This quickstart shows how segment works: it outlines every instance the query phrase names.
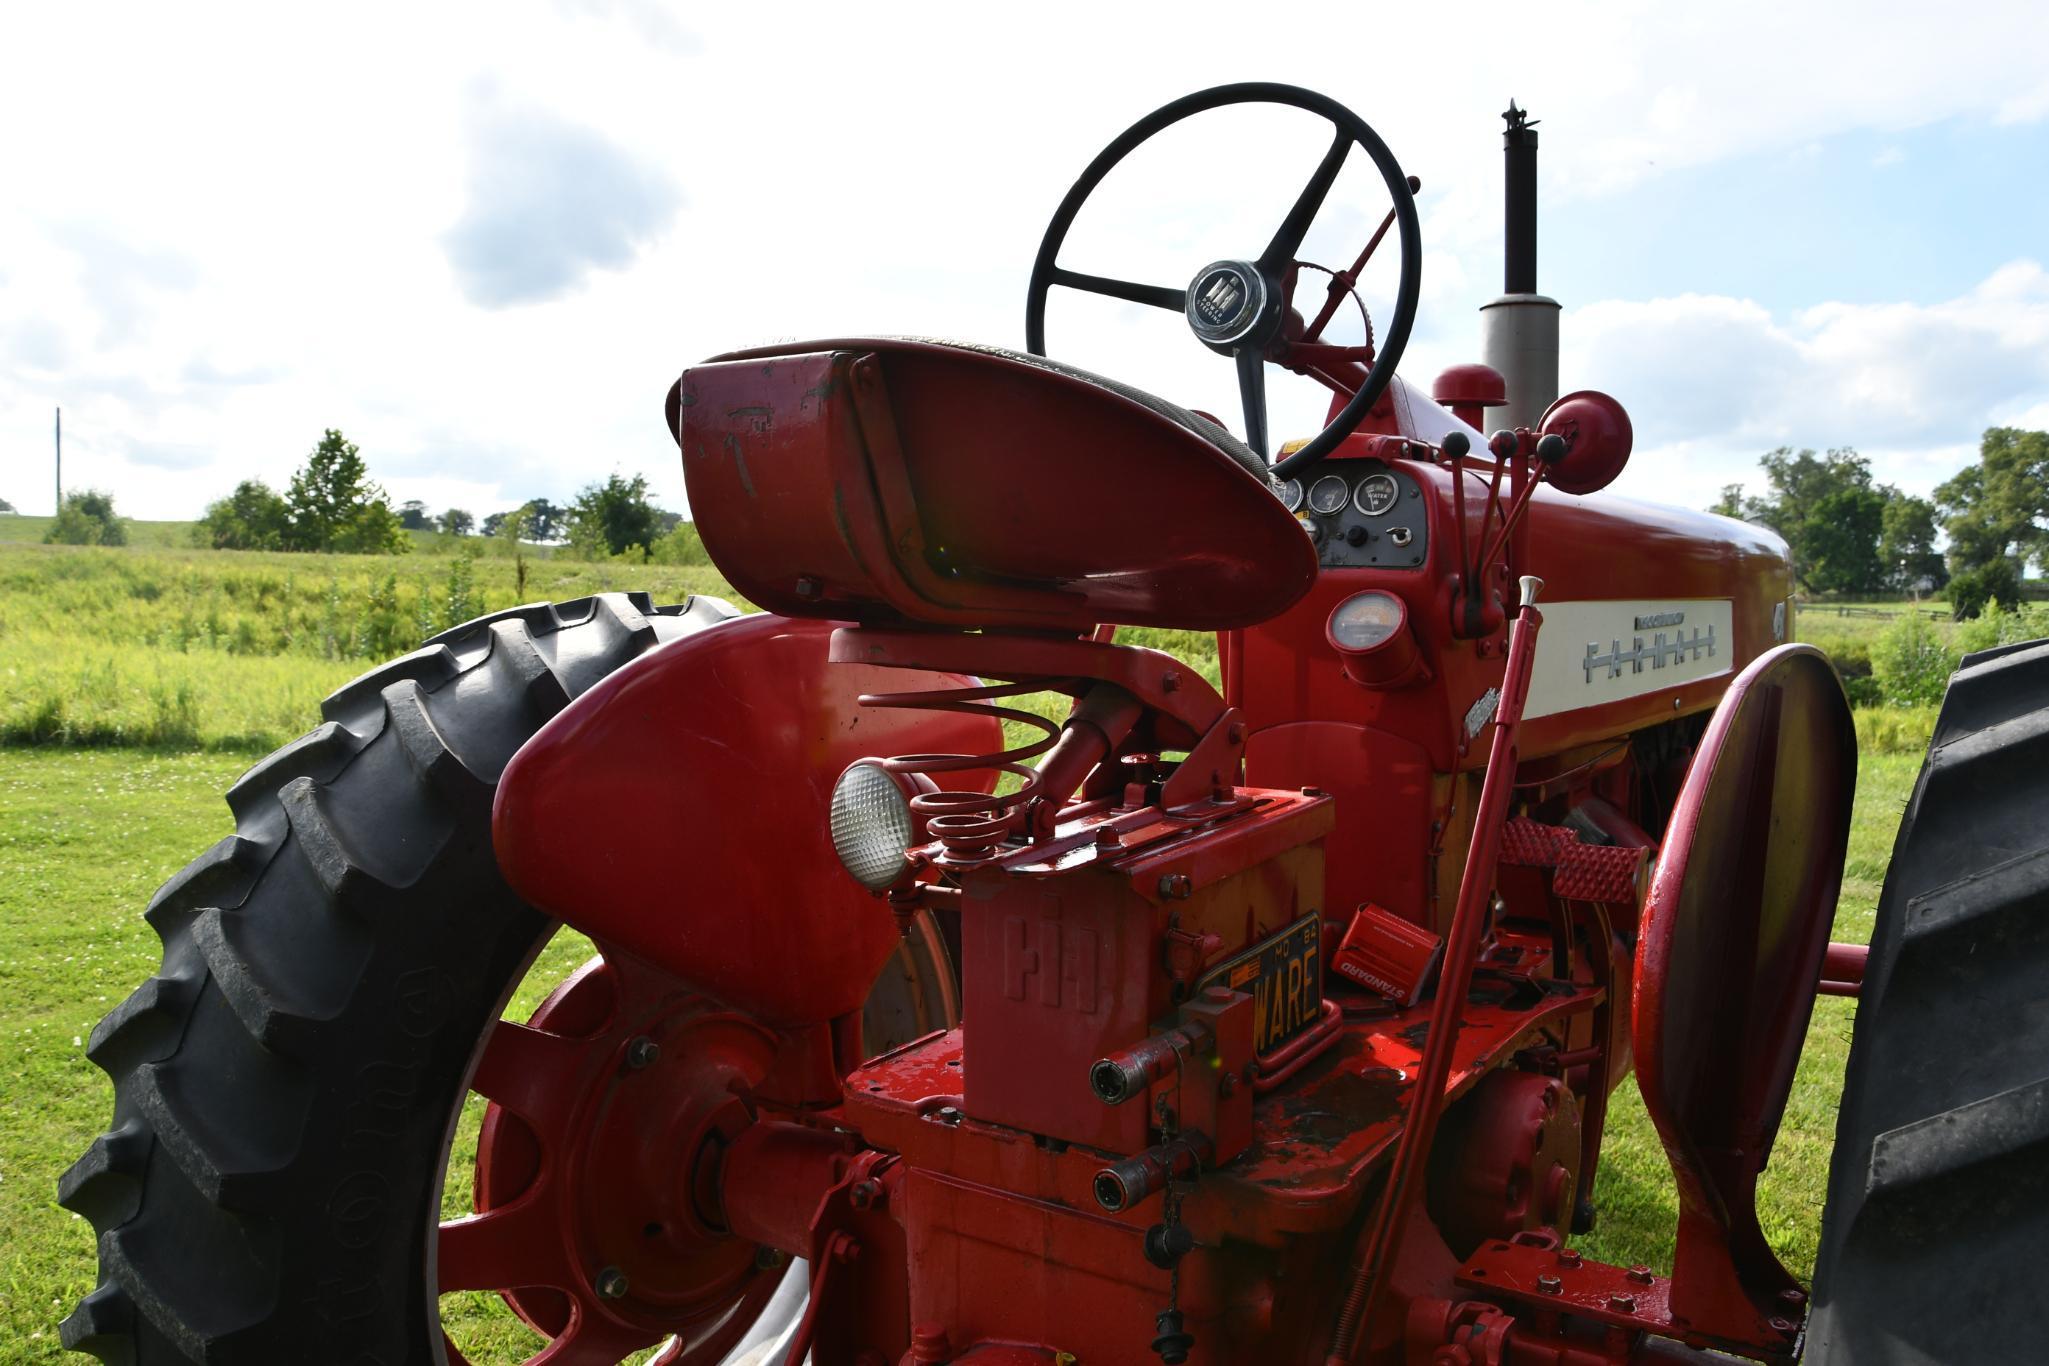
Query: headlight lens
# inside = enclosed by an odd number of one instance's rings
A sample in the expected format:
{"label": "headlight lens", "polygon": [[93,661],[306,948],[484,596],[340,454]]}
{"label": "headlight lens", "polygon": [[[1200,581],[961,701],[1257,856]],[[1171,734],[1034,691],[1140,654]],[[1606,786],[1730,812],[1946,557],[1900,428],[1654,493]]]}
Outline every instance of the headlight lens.
{"label": "headlight lens", "polygon": [[1341,650],[1354,651],[1368,650],[1383,643],[1402,626],[1405,616],[1402,601],[1390,593],[1376,590],[1358,593],[1340,604],[1329,619],[1328,630],[1331,642]]}
{"label": "headlight lens", "polygon": [[836,783],[830,803],[830,831],[834,847],[848,873],[870,890],[882,891],[896,883],[907,869],[906,853],[913,839],[913,822],[907,795],[894,779],[877,764],[865,761],[848,766]]}

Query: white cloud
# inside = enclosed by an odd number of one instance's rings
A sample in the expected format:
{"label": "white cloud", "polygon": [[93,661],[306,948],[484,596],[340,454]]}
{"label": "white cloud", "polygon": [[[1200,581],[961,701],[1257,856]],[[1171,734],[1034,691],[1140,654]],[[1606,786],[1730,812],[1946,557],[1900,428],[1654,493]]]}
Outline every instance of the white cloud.
{"label": "white cloud", "polygon": [[1756,455],[1775,446],[1853,446],[1871,456],[1878,476],[1923,494],[1971,457],[1979,431],[2011,414],[2023,421],[2049,416],[2049,275],[2032,260],[2002,265],[1965,296],[1931,305],[1827,303],[1780,318],[1752,301],[1693,295],[1643,301],[1607,301],[1567,310],[1562,321],[1562,373],[1620,396],[1631,411],[1639,441],[1655,458],[1633,460],[1623,486],[1698,502],[1726,483],[1756,479]]}
{"label": "white cloud", "polygon": [[[1970,24],[1921,4],[1839,6],[1481,5],[1458,12],[1304,7],[1273,22],[1320,39],[1219,69],[1216,36],[1243,28],[1239,7],[797,5],[668,7],[631,0],[515,0],[477,12],[372,1],[345,9],[223,5],[198,24],[183,7],[34,6],[11,15],[0,57],[0,197],[0,449],[30,470],[47,450],[51,407],[66,407],[66,470],[117,489],[130,513],[183,516],[252,474],[280,484],[327,425],[343,427],[398,497],[469,499],[478,514],[534,494],[558,497],[618,466],[681,498],[674,454],[655,417],[665,388],[684,363],[762,337],[900,330],[1019,342],[1024,278],[1046,218],[1080,167],[1128,121],[1206,81],[1281,75],[1340,98],[1370,120],[1425,187],[1426,300],[1407,372],[1418,381],[1474,350],[1473,297],[1499,277],[1499,112],[1512,92],[1542,120],[1547,197],[1593,196],[1655,176],[1685,194],[1684,169],[1767,150],[1788,153],[1852,129],[1900,130],[1943,119],[2034,121],[2049,115],[2039,64],[2049,13],[2033,2],[1989,7]],[[1668,407],[1679,428],[1750,443],[1792,423],[1786,382],[1760,356],[1812,377],[1845,366],[1871,387],[1837,401],[1840,412],[1885,413],[1904,450],[1954,439],[1909,419],[1931,389],[2020,403],[1977,372],[2008,365],[2029,303],[1974,298],[1932,321],[1955,356],[1926,353],[1890,314],[1796,314],[1810,299],[1669,306],[1664,341],[1590,307],[1568,318],[1567,343],[1610,368],[1648,443]],[[1195,136],[1189,172],[1152,181],[1104,226],[1165,284],[1265,233],[1322,143],[1315,129],[1281,142],[1251,123]],[[1170,396],[1234,415],[1227,370],[1159,317],[1107,315],[1090,335],[1078,303],[1050,322],[1059,349]],[[1374,189],[1341,187],[1333,205],[1348,236],[1378,220]],[[0,494],[35,509],[50,481],[35,473]],[[1321,418],[1314,392],[1294,396],[1285,428]],[[477,116],[477,90],[492,90],[510,134]],[[2006,308],[2009,333],[1970,321]],[[675,186],[673,218],[647,177]]]}

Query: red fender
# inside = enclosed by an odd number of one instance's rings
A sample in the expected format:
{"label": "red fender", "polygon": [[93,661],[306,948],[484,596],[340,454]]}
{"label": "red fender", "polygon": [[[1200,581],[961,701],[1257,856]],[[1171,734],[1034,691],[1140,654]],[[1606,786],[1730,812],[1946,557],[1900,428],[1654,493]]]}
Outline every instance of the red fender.
{"label": "red fender", "polygon": [[1698,1336],[1724,1344],[1784,1348],[1799,1286],[1770,1249],[1757,1221],[1755,1193],[1787,1100],[1821,974],[1840,883],[1854,793],[1857,753],[1852,717],[1836,672],[1813,646],[1788,644],[1759,656],[1730,685],[1702,738],[1668,824],[1642,919],[1631,1025],[1640,1087],[1673,1169],[1681,1206],[1669,1306]]}
{"label": "red fender", "polygon": [[[737,618],[656,649],[608,677],[553,718],[512,758],[497,789],[493,817],[494,851],[507,882],[526,900],[596,939],[634,952],[702,991],[775,1028],[820,1024],[860,1007],[898,935],[890,910],[845,873],[829,841],[828,802],[835,779],[855,759],[917,752],[986,753],[1001,749],[1000,725],[987,716],[861,708],[858,694],[974,685],[975,679],[826,660],[833,623],[761,615]],[[987,789],[989,774],[958,775]]]}

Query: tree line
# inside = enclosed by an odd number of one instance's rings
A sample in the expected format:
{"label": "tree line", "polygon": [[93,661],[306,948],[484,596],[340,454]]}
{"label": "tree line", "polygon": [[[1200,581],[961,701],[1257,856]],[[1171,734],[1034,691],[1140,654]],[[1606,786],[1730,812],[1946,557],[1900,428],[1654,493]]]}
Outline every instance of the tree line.
{"label": "tree line", "polygon": [[1990,600],[2011,608],[2020,601],[2025,568],[2049,569],[2049,433],[1997,426],[1983,433],[1978,459],[1936,488],[1930,500],[1873,480],[1867,459],[1848,447],[1818,453],[1781,447],[1761,457],[1765,491],[1753,497],[1742,484],[1727,485],[1711,511],[1768,527],[1788,542],[1798,586],[1809,593],[1873,593],[1946,594],[1957,617],[1972,617]]}
{"label": "tree line", "polygon": [[580,553],[618,555],[638,549],[645,559],[662,536],[674,530],[681,517],[651,503],[645,476],[623,477],[616,473],[585,487],[566,508],[542,498],[485,517],[480,526],[471,511],[452,507],[434,516],[420,499],[392,506],[382,486],[371,479],[358,447],[330,428],[282,495],[260,480],[244,480],[229,496],[210,505],[194,531],[196,543],[210,548],[355,553],[404,553],[412,547],[412,531],[437,531],[457,539],[480,533],[516,542],[567,543]]}

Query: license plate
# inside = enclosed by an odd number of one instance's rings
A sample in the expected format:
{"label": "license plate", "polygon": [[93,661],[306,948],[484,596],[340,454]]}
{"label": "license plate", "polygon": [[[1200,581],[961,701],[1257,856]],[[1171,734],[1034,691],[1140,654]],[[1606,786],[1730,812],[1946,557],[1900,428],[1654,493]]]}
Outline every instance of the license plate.
{"label": "license plate", "polygon": [[1197,984],[1197,990],[1218,985],[1253,995],[1255,1003],[1254,1051],[1263,1054],[1284,1043],[1320,1019],[1322,1004],[1321,916],[1312,913],[1279,931],[1206,974]]}

